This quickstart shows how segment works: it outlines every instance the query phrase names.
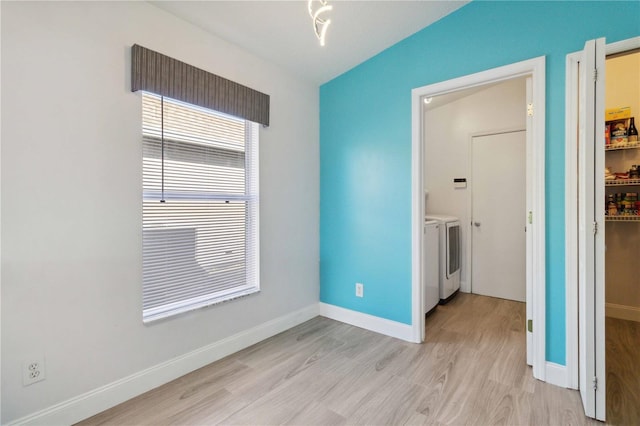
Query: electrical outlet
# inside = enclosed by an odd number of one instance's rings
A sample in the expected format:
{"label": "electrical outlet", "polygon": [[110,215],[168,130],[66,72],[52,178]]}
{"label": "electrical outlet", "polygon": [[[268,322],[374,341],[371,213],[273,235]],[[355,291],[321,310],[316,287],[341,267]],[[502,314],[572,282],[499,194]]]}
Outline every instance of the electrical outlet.
{"label": "electrical outlet", "polygon": [[23,385],[27,386],[45,379],[45,368],[44,357],[40,357],[38,358],[32,358],[27,361],[23,363]]}
{"label": "electrical outlet", "polygon": [[364,295],[364,285],[361,283],[356,283],[355,286],[355,293],[356,297],[363,297]]}

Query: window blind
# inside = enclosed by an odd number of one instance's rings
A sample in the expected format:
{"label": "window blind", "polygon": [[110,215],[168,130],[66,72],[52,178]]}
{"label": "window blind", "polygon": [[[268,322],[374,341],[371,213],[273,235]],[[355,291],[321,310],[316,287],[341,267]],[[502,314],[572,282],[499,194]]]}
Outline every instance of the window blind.
{"label": "window blind", "polygon": [[258,124],[152,94],[143,91],[143,320],[147,322],[259,291],[258,254]]}

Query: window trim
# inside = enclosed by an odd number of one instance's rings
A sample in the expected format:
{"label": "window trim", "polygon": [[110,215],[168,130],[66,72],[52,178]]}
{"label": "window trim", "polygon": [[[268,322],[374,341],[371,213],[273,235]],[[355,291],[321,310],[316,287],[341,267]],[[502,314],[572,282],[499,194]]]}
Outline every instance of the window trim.
{"label": "window trim", "polygon": [[[232,194],[212,195],[185,194],[179,195],[165,191],[163,195],[174,195],[168,198],[177,201],[186,200],[194,202],[205,201],[230,201],[234,200],[246,202],[250,208],[245,216],[244,225],[245,230],[244,249],[244,270],[245,274],[244,283],[228,289],[219,290],[213,293],[203,294],[177,301],[169,302],[163,305],[146,308],[142,307],[143,323],[147,324],[185,313],[244,297],[261,291],[260,282],[260,204],[259,195],[260,191],[259,178],[259,124],[251,121],[208,109],[218,115],[242,120],[244,124],[244,133],[245,195]],[[161,201],[153,191],[146,191],[143,187],[142,196],[142,202],[153,200]],[[181,104],[187,107],[202,110],[200,106],[177,100]],[[141,143],[155,139],[155,137],[142,134]],[[171,140],[174,142],[198,145],[198,141],[183,141]],[[144,259],[145,253],[144,232],[143,230],[142,253]],[[143,268],[142,290],[144,299],[145,285]],[[142,92],[141,98],[146,94],[156,97],[159,96],[152,93]],[[144,186],[144,171],[141,181]],[[143,208],[143,227],[145,218]],[[144,127],[144,116],[141,121]],[[144,153],[142,159],[144,169]]]}

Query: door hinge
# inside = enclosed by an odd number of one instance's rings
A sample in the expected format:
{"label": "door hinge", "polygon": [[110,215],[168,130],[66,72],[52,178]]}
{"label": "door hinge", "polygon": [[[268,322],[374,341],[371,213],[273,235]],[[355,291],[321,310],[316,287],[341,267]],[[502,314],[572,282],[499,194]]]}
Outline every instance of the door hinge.
{"label": "door hinge", "polygon": [[532,224],[532,211],[529,211],[528,216],[528,223],[531,224]]}
{"label": "door hinge", "polygon": [[593,80],[595,83],[598,79],[598,69],[596,68],[594,68],[593,73]]}
{"label": "door hinge", "polygon": [[592,380],[593,388],[594,391],[597,391],[598,389],[598,380],[596,376],[594,376]]}
{"label": "door hinge", "polygon": [[534,320],[530,319],[528,320],[527,321],[527,331],[532,333],[533,331],[533,321]]}
{"label": "door hinge", "polygon": [[593,234],[596,235],[598,231],[598,224],[597,222],[593,222]]}
{"label": "door hinge", "polygon": [[531,117],[535,114],[534,113],[533,103],[528,103],[527,106],[527,114],[530,118]]}

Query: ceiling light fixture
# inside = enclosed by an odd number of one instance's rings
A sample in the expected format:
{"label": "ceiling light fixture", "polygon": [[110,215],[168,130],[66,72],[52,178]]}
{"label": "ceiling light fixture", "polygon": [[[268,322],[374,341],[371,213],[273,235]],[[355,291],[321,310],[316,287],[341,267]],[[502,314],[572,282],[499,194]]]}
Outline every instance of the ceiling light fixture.
{"label": "ceiling light fixture", "polygon": [[[321,47],[325,45],[325,37],[327,29],[332,20],[320,18],[321,14],[332,10],[333,6],[327,4],[327,0],[308,0],[308,8],[309,14],[312,19],[314,31],[316,36],[319,39]],[[320,7],[314,12],[313,9],[313,3],[320,3]]]}

